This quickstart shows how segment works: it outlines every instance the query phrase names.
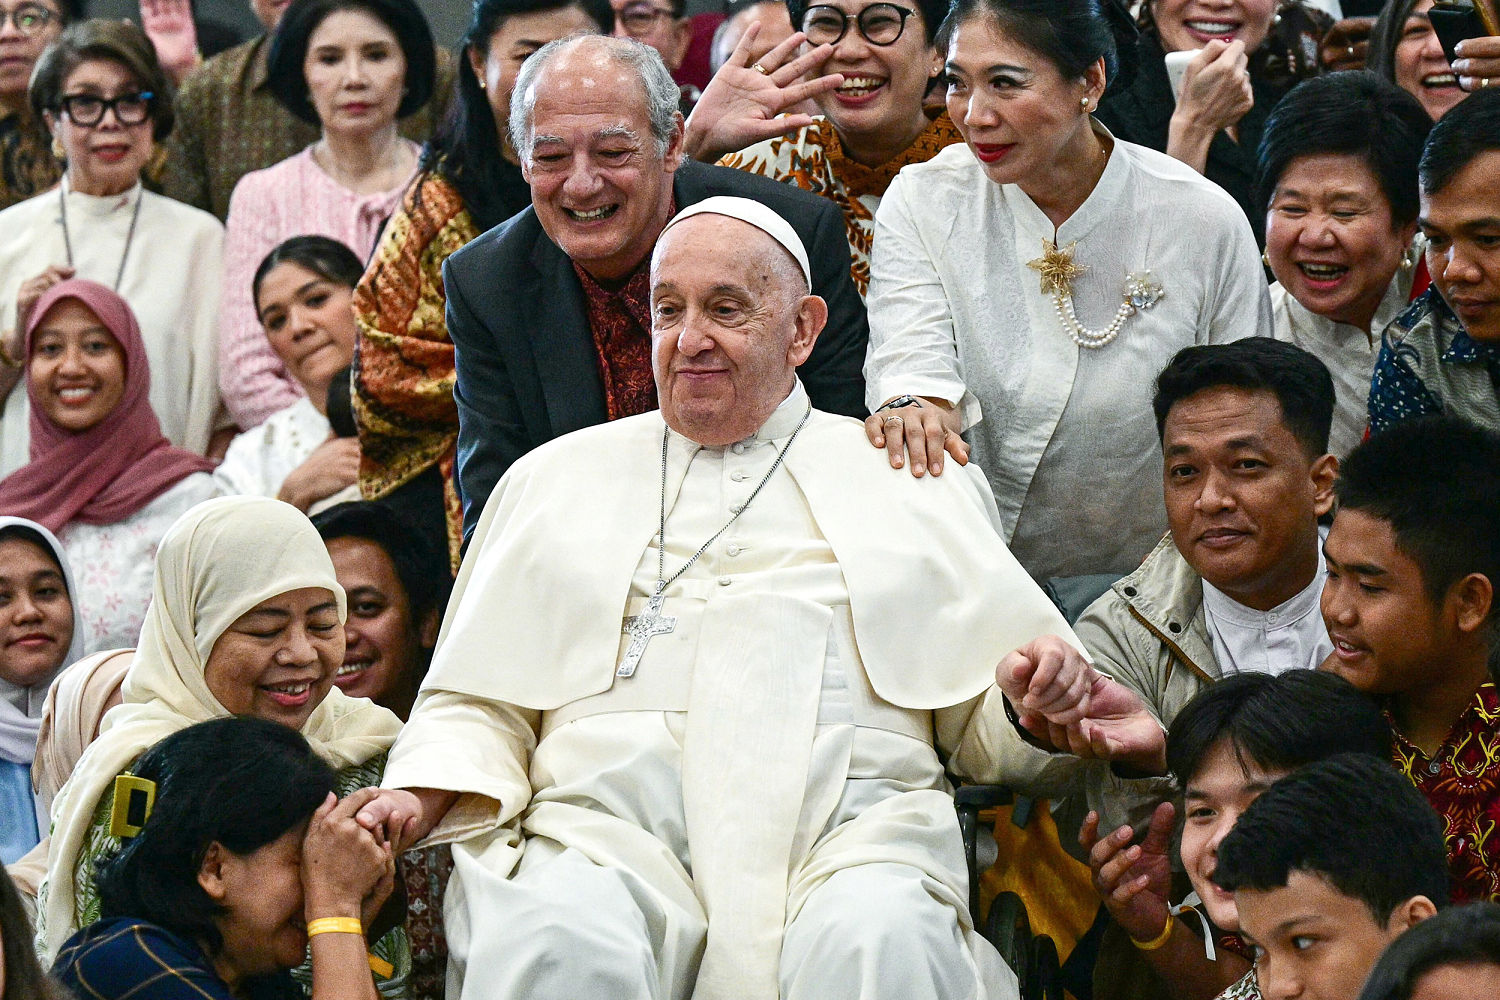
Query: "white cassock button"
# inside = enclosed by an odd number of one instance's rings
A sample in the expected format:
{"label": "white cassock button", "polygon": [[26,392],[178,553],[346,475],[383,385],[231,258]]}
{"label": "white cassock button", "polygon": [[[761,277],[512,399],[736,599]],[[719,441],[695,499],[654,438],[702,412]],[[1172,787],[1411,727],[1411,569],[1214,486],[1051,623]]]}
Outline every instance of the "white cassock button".
{"label": "white cassock button", "polygon": [[726,550],[728,555],[732,557],[740,554],[744,550],[739,545],[730,544]]}
{"label": "white cassock button", "polygon": [[724,577],[720,577],[717,582],[721,586],[729,586],[731,583],[731,578],[726,576]]}
{"label": "white cassock button", "polygon": [[747,445],[743,442],[737,442],[731,446],[731,451],[738,456],[744,454],[747,449]]}
{"label": "white cassock button", "polygon": [[735,504],[730,506],[730,511],[735,514],[738,514],[742,512],[745,506],[744,504]]}
{"label": "white cassock button", "polygon": [[733,482],[743,482],[749,478],[748,474],[742,471],[736,471],[730,475]]}

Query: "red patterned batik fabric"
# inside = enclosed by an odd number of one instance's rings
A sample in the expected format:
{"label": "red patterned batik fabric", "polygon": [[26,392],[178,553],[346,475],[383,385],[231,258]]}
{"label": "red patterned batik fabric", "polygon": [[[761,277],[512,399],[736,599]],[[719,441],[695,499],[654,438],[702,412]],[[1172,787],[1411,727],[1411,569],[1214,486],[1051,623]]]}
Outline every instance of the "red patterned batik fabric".
{"label": "red patterned batik fabric", "polygon": [[574,268],[583,288],[588,322],[593,339],[604,392],[609,421],[658,409],[651,359],[649,261],[645,259],[618,289],[607,289],[575,263]]}
{"label": "red patterned batik fabric", "polygon": [[1489,681],[1478,687],[1473,700],[1460,716],[1437,751],[1430,757],[1409,741],[1395,728],[1395,763],[1419,789],[1442,818],[1449,861],[1452,901],[1456,903],[1500,899],[1500,837],[1495,834],[1500,821],[1500,691]]}

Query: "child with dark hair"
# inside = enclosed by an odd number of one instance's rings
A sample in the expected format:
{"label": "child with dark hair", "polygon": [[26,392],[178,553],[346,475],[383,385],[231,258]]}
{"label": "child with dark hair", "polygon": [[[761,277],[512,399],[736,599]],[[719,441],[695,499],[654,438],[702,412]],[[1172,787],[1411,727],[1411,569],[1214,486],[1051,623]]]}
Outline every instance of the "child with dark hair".
{"label": "child with dark hair", "polygon": [[1500,904],[1476,903],[1448,908],[1402,935],[1386,949],[1369,976],[1357,1000],[1468,1000],[1475,997],[1500,997]]}
{"label": "child with dark hair", "polygon": [[1344,465],[1336,487],[1339,508],[1324,546],[1328,572],[1321,608],[1335,651],[1324,666],[1368,693],[1380,696],[1395,730],[1395,762],[1445,819],[1453,897],[1456,902],[1500,898],[1500,845],[1488,837],[1500,819],[1500,761],[1488,750],[1500,737],[1500,699],[1491,672],[1496,623],[1495,583],[1500,580],[1500,435],[1449,417],[1400,423],[1357,448]]}
{"label": "child with dark hair", "polygon": [[285,1000],[304,996],[287,972],[301,963],[311,941],[312,1000],[376,1000],[363,934],[394,888],[394,864],[389,845],[376,842],[352,817],[374,792],[362,790],[337,803],[334,794],[335,773],[293,728],[251,717],[229,717],[197,724],[168,736],[139,759],[132,776],[154,784],[154,802],[119,852],[99,861],[96,880],[102,919],[76,933],[62,948],[53,972],[83,1000],[149,996],[155,1000],[228,1000],[232,997]]}
{"label": "child with dark hair", "polygon": [[1231,676],[1202,691],[1185,706],[1173,722],[1167,738],[1167,766],[1184,791],[1179,851],[1182,867],[1200,902],[1212,947],[1206,948],[1203,933],[1174,915],[1184,907],[1172,907],[1170,857],[1175,811],[1171,802],[1159,805],[1142,842],[1131,847],[1135,831],[1126,825],[1100,840],[1097,814],[1091,814],[1080,837],[1089,852],[1096,884],[1111,915],[1144,954],[1171,997],[1208,996],[1210,988],[1225,988],[1224,998],[1257,997],[1244,952],[1233,934],[1240,928],[1234,899],[1214,884],[1219,845],[1249,804],[1277,780],[1305,765],[1344,752],[1363,754],[1387,767],[1391,733],[1374,704],[1349,684],[1326,673],[1298,669],[1276,677],[1256,672]]}
{"label": "child with dark hair", "polygon": [[1274,784],[1247,808],[1219,848],[1214,880],[1222,890],[1233,893],[1242,935],[1256,948],[1256,980],[1264,997],[1309,1000],[1349,1000],[1355,996],[1385,946],[1447,904],[1449,888],[1442,822],[1413,787],[1385,762],[1371,755],[1342,754],[1306,766]]}

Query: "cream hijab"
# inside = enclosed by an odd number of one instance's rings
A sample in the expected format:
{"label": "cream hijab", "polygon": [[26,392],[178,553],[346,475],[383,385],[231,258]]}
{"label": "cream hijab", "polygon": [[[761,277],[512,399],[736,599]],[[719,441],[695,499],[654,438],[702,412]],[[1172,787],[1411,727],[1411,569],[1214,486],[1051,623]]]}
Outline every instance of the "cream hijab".
{"label": "cream hijab", "polygon": [[[124,703],[106,714],[100,736],[83,755],[54,802],[51,848],[39,902],[38,949],[49,966],[63,942],[76,930],[74,870],[99,801],[115,778],[156,742],[187,726],[229,714],[210,693],[203,671],[214,644],[231,623],[263,601],[300,588],[321,587],[336,595],[340,622],[345,618],[346,600],[321,539],[305,515],[289,504],[262,497],[225,497],[204,502],[187,511],[163,536],[157,555],[153,595],[134,660],[123,684]],[[337,769],[363,763],[391,746],[402,725],[395,715],[365,699],[350,698],[334,687],[301,730],[316,753]]]}

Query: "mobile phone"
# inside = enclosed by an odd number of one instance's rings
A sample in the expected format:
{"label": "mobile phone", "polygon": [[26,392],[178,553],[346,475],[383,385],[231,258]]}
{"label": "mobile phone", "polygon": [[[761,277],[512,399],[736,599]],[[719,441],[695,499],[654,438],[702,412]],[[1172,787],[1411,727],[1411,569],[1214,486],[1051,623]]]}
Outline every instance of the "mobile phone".
{"label": "mobile phone", "polygon": [[1165,65],[1175,104],[1180,102],[1181,95],[1186,67],[1201,50],[1196,49],[1169,52],[1165,53]]}
{"label": "mobile phone", "polygon": [[1500,34],[1500,25],[1492,0],[1438,0],[1428,12],[1429,19],[1450,64],[1458,58],[1455,51],[1458,43],[1463,40],[1469,38]]}

